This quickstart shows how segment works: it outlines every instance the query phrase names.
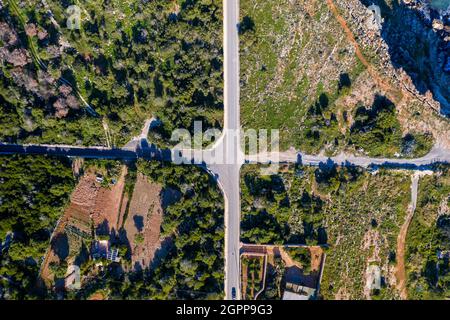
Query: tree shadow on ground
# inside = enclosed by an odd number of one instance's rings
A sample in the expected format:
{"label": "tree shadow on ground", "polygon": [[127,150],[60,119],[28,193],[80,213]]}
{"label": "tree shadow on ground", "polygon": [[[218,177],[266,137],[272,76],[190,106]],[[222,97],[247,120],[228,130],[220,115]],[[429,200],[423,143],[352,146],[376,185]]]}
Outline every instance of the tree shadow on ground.
{"label": "tree shadow on ground", "polygon": [[105,236],[110,235],[110,230],[109,223],[106,219],[96,227],[95,231],[96,235]]}
{"label": "tree shadow on ground", "polygon": [[62,262],[64,260],[68,257],[69,251],[69,245],[68,238],[66,233],[59,233],[52,239],[51,244],[51,246],[54,252]]}
{"label": "tree shadow on ground", "polygon": [[152,270],[162,263],[162,262],[169,252],[173,247],[174,243],[173,239],[169,237],[166,237],[161,243],[160,248],[155,251],[154,257],[149,266],[149,270]]}
{"label": "tree shadow on ground", "polygon": [[291,267],[286,267],[286,271],[285,276],[286,282],[292,283],[297,285],[304,286],[311,288],[315,288],[317,287],[317,283],[319,276],[319,272],[317,271],[312,271],[309,273],[304,273],[304,270],[300,268],[297,266],[289,266]]}
{"label": "tree shadow on ground", "polygon": [[143,230],[144,224],[144,217],[140,215],[135,215],[134,217],[133,215],[134,224],[139,233],[140,232]]}
{"label": "tree shadow on ground", "polygon": [[179,201],[182,197],[182,193],[179,191],[175,189],[168,187],[163,189],[160,193],[161,204],[164,210],[165,209],[166,209],[171,205]]}

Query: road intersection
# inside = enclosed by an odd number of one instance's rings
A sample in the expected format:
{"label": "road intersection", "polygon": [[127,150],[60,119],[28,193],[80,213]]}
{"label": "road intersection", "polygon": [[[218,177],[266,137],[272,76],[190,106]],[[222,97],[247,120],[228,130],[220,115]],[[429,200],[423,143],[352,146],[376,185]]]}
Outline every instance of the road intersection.
{"label": "road intersection", "polygon": [[[240,299],[240,213],[241,209],[240,200],[240,168],[245,163],[298,163],[316,166],[322,163],[330,162],[340,165],[354,165],[364,167],[375,166],[382,166],[409,169],[419,169],[428,167],[436,163],[450,163],[450,150],[438,147],[433,148],[429,154],[421,158],[415,159],[406,159],[396,158],[392,159],[360,157],[343,153],[331,158],[319,155],[307,155],[295,150],[276,153],[261,153],[254,155],[244,155],[241,149],[241,135],[239,97],[239,39],[238,35],[239,15],[239,0],[223,0],[224,20],[224,126],[222,135],[211,148],[203,150],[160,149],[156,146],[150,143],[142,136],[139,141],[134,141],[134,149],[129,147],[117,148],[64,146],[66,145],[21,145],[0,143],[0,154],[39,154],[76,157],[131,160],[141,158],[152,160],[173,162],[175,158],[180,156],[190,163],[195,163],[204,167],[210,174],[214,176],[224,195],[225,217],[225,299]],[[199,153],[202,161],[196,162],[196,157]]]}

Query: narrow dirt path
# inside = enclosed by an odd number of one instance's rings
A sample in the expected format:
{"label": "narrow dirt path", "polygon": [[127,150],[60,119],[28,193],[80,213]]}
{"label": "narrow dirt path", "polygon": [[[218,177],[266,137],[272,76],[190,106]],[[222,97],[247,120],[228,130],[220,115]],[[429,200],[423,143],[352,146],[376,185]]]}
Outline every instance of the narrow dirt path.
{"label": "narrow dirt path", "polygon": [[419,178],[419,174],[416,173],[412,175],[411,192],[411,203],[409,206],[407,215],[405,221],[400,230],[397,240],[396,257],[397,261],[396,272],[395,274],[397,279],[397,288],[400,294],[401,300],[406,300],[407,298],[406,276],[405,259],[405,248],[406,240],[408,229],[413,217],[416,208],[417,200],[418,186]]}
{"label": "narrow dirt path", "polygon": [[252,270],[251,275],[251,290],[250,294],[252,299],[254,298],[255,294],[254,295],[255,279],[255,275],[254,270]]}
{"label": "narrow dirt path", "polygon": [[327,5],[334,15],[336,19],[344,30],[344,31],[349,42],[354,46],[356,55],[361,62],[367,69],[369,73],[378,86],[385,91],[389,98],[399,104],[401,97],[399,101],[399,94],[401,91],[396,89],[386,80],[381,77],[372,65],[365,57],[362,52],[352,32],[348,26],[346,21],[339,13],[337,8],[333,2],[333,0],[327,0]]}
{"label": "narrow dirt path", "polygon": [[411,99],[419,101],[426,104],[429,107],[435,112],[439,113],[440,111],[434,106],[415,93],[405,85],[400,88],[391,81],[380,75],[378,71],[374,67],[364,56],[357,41],[348,25],[346,21],[339,12],[333,0],[327,0],[327,5],[343,29],[346,34],[347,40],[354,46],[356,55],[361,62],[367,69],[369,73],[379,88],[385,91],[388,98],[396,104],[407,104]]}
{"label": "narrow dirt path", "polygon": [[248,277],[247,270],[247,264],[242,264],[241,270],[242,282],[242,299],[245,300],[247,299],[247,294],[246,296],[247,288]]}

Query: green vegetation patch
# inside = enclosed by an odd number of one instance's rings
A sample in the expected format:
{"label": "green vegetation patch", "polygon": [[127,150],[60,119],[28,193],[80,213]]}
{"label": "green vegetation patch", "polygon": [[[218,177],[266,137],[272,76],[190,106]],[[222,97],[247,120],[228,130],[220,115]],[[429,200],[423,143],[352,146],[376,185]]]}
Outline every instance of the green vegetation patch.
{"label": "green vegetation patch", "polygon": [[263,257],[250,257],[244,255],[241,259],[241,270],[247,270],[247,275],[246,273],[247,280],[245,296],[244,295],[244,300],[253,300],[262,288],[263,283],[264,279],[263,269],[264,259]]}
{"label": "green vegetation patch", "polygon": [[75,184],[70,161],[65,158],[55,158],[40,156],[0,156],[0,242],[2,242],[0,260],[0,297],[7,299],[29,299],[43,295],[38,288],[38,275],[41,262],[49,245],[50,236],[58,219],[62,214],[71,192]]}
{"label": "green vegetation patch", "polygon": [[393,157],[397,155],[405,157],[420,157],[429,152],[433,144],[432,135],[408,132],[403,136],[395,105],[382,95],[379,89],[373,89],[373,83],[364,66],[354,53],[353,44],[347,39],[344,30],[328,7],[326,1],[252,0],[242,0],[241,5],[240,39],[241,83],[241,117],[243,127],[247,129],[276,129],[280,131],[280,149],[285,150],[291,147],[306,153],[315,154],[324,151],[328,156],[335,155],[341,151],[378,156]]}
{"label": "green vegetation patch", "polygon": [[241,203],[242,209],[241,238],[244,242],[264,244],[305,243],[311,244],[325,243],[326,239],[323,227],[323,221],[322,208],[325,203],[318,195],[313,194],[311,187],[311,182],[314,178],[312,168],[292,168],[288,171],[277,175],[261,176],[259,170],[260,166],[249,165],[244,167],[241,172],[241,188],[242,196]]}
{"label": "green vegetation patch", "polygon": [[[369,264],[377,264],[382,271],[382,277],[391,279],[395,260],[396,243],[399,230],[404,221],[410,200],[410,191],[411,179],[409,173],[381,170],[373,174],[356,167],[341,168],[331,164],[322,164],[318,168],[294,166],[282,167],[278,174],[270,176],[261,176],[258,171],[259,166],[243,166],[241,180],[242,204],[241,238],[243,242],[286,244],[328,244],[326,251],[327,256],[321,288],[321,294],[326,299],[334,299],[340,297],[351,299],[360,299],[367,298],[364,288],[366,284],[366,269]],[[386,299],[396,297],[395,283],[386,280],[373,298],[382,298]],[[302,253],[294,254],[298,259],[308,259]]]}
{"label": "green vegetation patch", "polygon": [[[393,274],[396,261],[396,250],[397,238],[400,228],[404,222],[411,196],[410,191],[411,181],[410,174],[403,172],[380,171],[373,175],[366,173],[362,173],[355,179],[340,185],[339,189],[331,194],[330,203],[326,211],[330,249],[328,251],[321,288],[321,293],[325,299],[345,298],[350,299],[390,299],[398,297]],[[367,283],[367,276],[366,272],[369,265],[377,265],[380,269],[382,278],[380,290],[373,292],[365,290]]]}
{"label": "green vegetation patch", "polygon": [[450,253],[450,167],[442,167],[439,172],[431,176],[426,176],[420,179],[419,184],[417,207],[412,221],[408,231],[406,247],[406,262],[408,297],[411,299],[446,299],[450,298],[450,267],[449,263]]}
{"label": "green vegetation patch", "polygon": [[[107,143],[122,146],[140,131],[146,118],[157,117],[163,122],[155,136],[163,144],[167,142],[174,128],[193,129],[194,120],[202,121],[204,127],[221,127],[223,103],[222,64],[222,1],[136,1],[97,1],[93,0],[63,1],[49,0],[38,6],[31,0],[7,0],[0,12],[0,22],[1,26],[0,43],[4,56],[0,74],[0,140],[14,142],[35,142],[95,145]],[[67,19],[75,13],[66,11],[70,5],[77,5],[80,9],[81,18],[80,29],[67,29]]]}
{"label": "green vegetation patch", "polygon": [[247,128],[260,129],[280,129],[281,148],[286,149],[291,146],[313,153],[330,144],[334,145],[335,140],[342,140],[337,121],[337,108],[334,104],[338,97],[347,94],[352,83],[364,69],[352,52],[352,48],[346,41],[344,33],[329,11],[325,1],[277,1],[243,0],[241,4],[241,92],[241,107],[243,126]]}

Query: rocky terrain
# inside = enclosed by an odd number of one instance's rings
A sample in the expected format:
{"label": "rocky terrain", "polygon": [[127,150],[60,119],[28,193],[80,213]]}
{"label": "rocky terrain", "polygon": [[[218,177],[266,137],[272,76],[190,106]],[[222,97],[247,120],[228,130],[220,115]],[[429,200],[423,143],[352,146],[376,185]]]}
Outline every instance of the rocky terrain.
{"label": "rocky terrain", "polygon": [[[450,147],[449,123],[450,105],[450,74],[446,69],[449,53],[444,14],[437,12],[431,16],[436,19],[433,29],[433,20],[427,21],[411,1],[407,4],[400,0],[332,0],[320,1],[290,0],[276,1],[242,0],[240,6],[242,24],[240,28],[241,72],[241,117],[244,128],[267,128],[280,130],[280,149],[287,149],[291,147],[309,153],[335,154],[343,150],[354,153],[404,157],[401,139],[413,135],[418,139],[433,137],[427,144]],[[358,131],[356,123],[361,105],[368,111],[374,104],[378,97],[384,97],[387,105],[395,106],[390,115],[392,123],[379,123],[378,127],[386,129],[377,148],[372,143],[374,139],[357,135],[375,129],[367,123],[363,130]],[[419,157],[428,151],[424,147],[421,153],[406,155]],[[435,28],[442,21],[442,31]],[[387,140],[392,141],[388,148]]]}
{"label": "rocky terrain", "polygon": [[428,25],[432,25],[434,29],[443,31],[442,33],[448,36],[450,32],[450,1],[446,0],[402,0],[406,5],[418,11],[424,20]]}
{"label": "rocky terrain", "polygon": [[[339,0],[334,2],[343,10],[342,14],[349,19],[350,24],[355,24],[356,28],[351,29],[358,34],[358,40],[362,40],[363,46],[377,48],[374,57],[378,56],[382,62],[381,67],[392,77],[402,78],[401,74],[403,70],[410,78],[414,87],[408,88],[423,96],[430,95],[432,99],[426,98],[427,104],[431,104],[443,115],[448,117],[450,113],[450,93],[449,89],[450,77],[450,33],[449,6],[445,9],[437,9],[446,1],[420,0],[363,0],[345,1]],[[373,30],[365,17],[364,10],[370,11],[372,5],[380,6],[382,22],[377,30]],[[351,12],[349,16],[344,10]],[[392,70],[391,65],[397,70]]]}
{"label": "rocky terrain", "polygon": [[450,1],[446,0],[427,0],[423,1],[413,0],[403,0],[403,2],[413,9],[417,10],[419,14],[422,18],[426,25],[432,28],[441,38],[445,42],[444,47],[445,47],[444,52],[446,53],[446,57],[444,67],[444,72],[450,73]]}
{"label": "rocky terrain", "polygon": [[[417,129],[432,132],[437,144],[449,147],[450,143],[448,136],[450,108],[450,73],[448,69],[450,49],[448,10],[437,10],[432,7],[429,1],[379,0],[334,0],[337,10],[346,22],[362,52],[373,68],[372,79],[375,72],[385,82],[392,91],[391,97],[395,99],[399,119],[404,129]],[[374,4],[380,8],[381,20],[379,24],[375,23],[377,14],[371,9]]]}

